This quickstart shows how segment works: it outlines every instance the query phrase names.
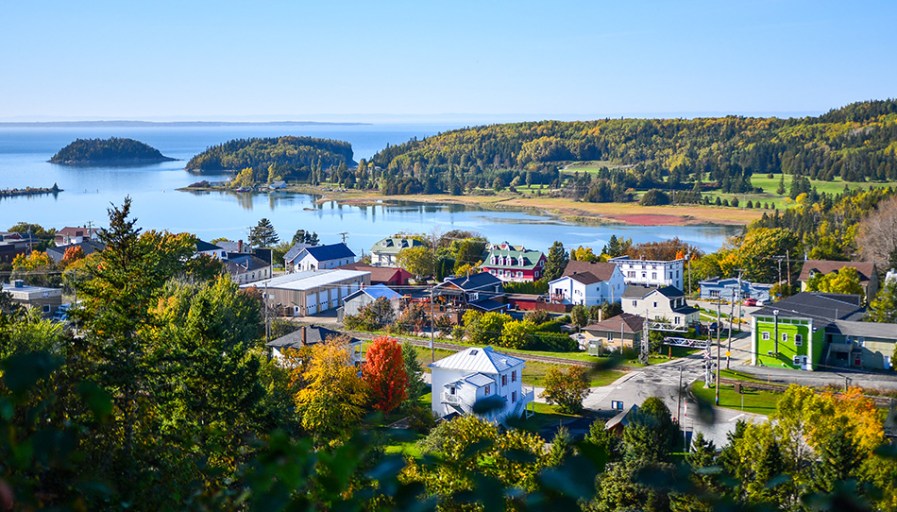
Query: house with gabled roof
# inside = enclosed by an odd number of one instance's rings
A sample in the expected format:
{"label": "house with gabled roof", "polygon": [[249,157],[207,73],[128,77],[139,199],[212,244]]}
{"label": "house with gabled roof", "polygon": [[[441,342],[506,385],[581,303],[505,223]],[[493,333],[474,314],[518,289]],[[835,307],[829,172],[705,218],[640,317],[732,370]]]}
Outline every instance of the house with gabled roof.
{"label": "house with gabled roof", "polygon": [[608,350],[621,350],[625,348],[635,348],[640,346],[645,320],[642,316],[628,313],[623,313],[586,326],[582,328],[583,342],[592,352],[599,353]]}
{"label": "house with gabled roof", "polygon": [[655,288],[632,285],[626,287],[623,295],[622,308],[625,313],[642,316],[651,321],[660,321],[671,324],[672,326],[685,328],[699,320],[699,310],[687,304],[683,292],[674,286],[666,286]]}
{"label": "house with gabled roof", "polygon": [[334,269],[343,265],[354,263],[356,254],[345,244],[341,243],[327,245],[307,246],[303,248],[290,260],[285,255],[285,265],[291,272],[312,271],[317,270]]}
{"label": "house with gabled roof", "polygon": [[338,267],[343,269],[365,271],[371,273],[371,284],[382,284],[388,286],[406,286],[413,275],[402,267],[387,267],[367,265],[359,263],[352,263]]}
{"label": "house with gabled roof", "polygon": [[390,304],[394,312],[398,313],[400,306],[402,295],[388,287],[381,284],[372,285],[364,287],[347,296],[343,300],[343,308],[342,315],[347,316],[351,316],[358,315],[361,309],[369,305],[379,299],[386,299]]}
{"label": "house with gabled roof", "polygon": [[415,247],[421,247],[425,245],[421,240],[409,235],[402,235],[398,234],[380,240],[373,245],[371,249],[371,265],[378,266],[390,267],[398,265],[397,258],[398,253],[405,249]]}
{"label": "house with gabled roof", "polygon": [[79,243],[89,240],[98,240],[99,228],[77,227],[71,227],[67,226],[56,231],[54,241],[55,246],[62,246]]}
{"label": "house with gabled roof", "polygon": [[594,263],[571,261],[568,265],[562,277],[549,282],[549,298],[552,303],[585,306],[600,305],[607,302],[616,303],[621,301],[625,286],[622,272],[615,264],[598,262]]}
{"label": "house with gabled roof", "polygon": [[330,270],[308,271],[287,274],[258,282],[240,285],[241,288],[254,288],[263,293],[268,304],[283,316],[307,316],[314,315],[339,307],[345,297],[359,289],[370,284],[370,274],[366,272],[340,269],[328,269]]}
{"label": "house with gabled roof", "polygon": [[227,258],[224,262],[225,269],[231,276],[234,282],[238,284],[245,284],[272,278],[272,265],[268,262],[252,254],[232,253],[228,253]]}
{"label": "house with gabled roof", "polygon": [[492,244],[487,248],[488,254],[482,265],[483,271],[491,274],[503,281],[522,282],[532,282],[541,278],[546,259],[545,255],[541,251],[529,250],[522,246],[514,246],[506,242],[499,244]]}
{"label": "house with gabled roof", "polygon": [[102,242],[91,240],[84,240],[84,241],[63,246],[52,247],[48,247],[46,251],[48,256],[52,259],[54,263],[60,263],[63,259],[67,250],[73,247],[80,247],[82,253],[86,256],[95,252],[103,250],[105,246]]}
{"label": "house with gabled roof", "polygon": [[[308,347],[323,343],[342,336],[341,332],[316,325],[302,325],[297,330],[273,340],[267,343],[267,347],[271,349],[271,354],[275,359],[282,360],[284,356],[284,351],[290,349],[298,350],[304,347]],[[362,341],[353,337],[348,337],[347,349],[351,356],[351,364],[358,366],[362,360]]]}
{"label": "house with gabled roof", "polygon": [[839,271],[843,268],[847,267],[856,269],[859,275],[860,284],[864,291],[867,300],[870,301],[875,297],[879,287],[877,270],[874,262],[855,262],[823,260],[806,260],[803,264],[799,278],[801,285],[801,291],[807,290],[809,280],[817,274],[826,274]]}
{"label": "house with gabled roof", "polygon": [[227,259],[227,251],[224,249],[214,244],[201,240],[197,240],[196,245],[195,255],[200,256],[205,255],[219,260],[223,260]]}
{"label": "house with gabled roof", "polygon": [[485,312],[506,310],[509,306],[503,301],[504,291],[502,281],[496,277],[486,272],[481,272],[476,274],[461,276],[446,277],[443,282],[433,286],[433,295],[440,298],[444,304],[448,304],[456,308],[462,309],[473,308]]}
{"label": "house with gabled roof", "polygon": [[431,408],[438,419],[456,415],[475,415],[489,421],[503,423],[509,418],[519,417],[527,413],[527,406],[534,401],[534,390],[524,388],[522,384],[522,372],[525,366],[525,360],[498,352],[487,346],[483,348],[469,348],[430,364],[432,389]]}

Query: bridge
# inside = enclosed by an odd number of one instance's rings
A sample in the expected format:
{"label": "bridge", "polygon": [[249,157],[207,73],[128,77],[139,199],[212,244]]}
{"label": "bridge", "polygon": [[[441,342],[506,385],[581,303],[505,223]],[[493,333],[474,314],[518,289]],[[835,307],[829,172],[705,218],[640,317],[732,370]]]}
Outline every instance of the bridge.
{"label": "bridge", "polygon": [[664,345],[698,349],[706,349],[711,342],[708,340],[701,340],[678,337],[666,337],[662,340]]}

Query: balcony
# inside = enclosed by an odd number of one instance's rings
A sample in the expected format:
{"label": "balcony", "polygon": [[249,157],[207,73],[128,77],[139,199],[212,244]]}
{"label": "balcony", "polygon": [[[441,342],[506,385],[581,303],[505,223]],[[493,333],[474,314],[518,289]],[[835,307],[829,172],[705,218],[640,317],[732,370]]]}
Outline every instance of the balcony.
{"label": "balcony", "polygon": [[457,405],[461,406],[462,402],[459,395],[447,393],[443,393],[442,402],[452,405]]}

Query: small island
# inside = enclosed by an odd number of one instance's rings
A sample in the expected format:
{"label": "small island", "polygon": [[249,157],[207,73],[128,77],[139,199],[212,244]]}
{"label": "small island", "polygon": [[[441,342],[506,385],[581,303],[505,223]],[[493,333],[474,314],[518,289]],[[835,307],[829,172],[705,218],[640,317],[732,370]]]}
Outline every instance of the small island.
{"label": "small island", "polygon": [[310,137],[283,136],[274,138],[254,138],[233,140],[209,148],[189,160],[185,167],[189,171],[197,173],[219,173],[225,171],[239,171],[250,168],[267,179],[269,172],[278,179],[306,181],[312,176],[331,168],[349,168],[355,166],[352,147],[348,142]]}
{"label": "small island", "polygon": [[0,189],[0,198],[9,197],[38,195],[51,194],[55,196],[62,191],[55,182],[52,187],[34,187],[16,188]]}
{"label": "small island", "polygon": [[64,147],[51,158],[49,162],[62,165],[77,166],[107,165],[112,166],[134,166],[151,164],[175,160],[175,159],[162,155],[160,151],[146,144],[133,139],[112,137],[108,139],[78,139]]}

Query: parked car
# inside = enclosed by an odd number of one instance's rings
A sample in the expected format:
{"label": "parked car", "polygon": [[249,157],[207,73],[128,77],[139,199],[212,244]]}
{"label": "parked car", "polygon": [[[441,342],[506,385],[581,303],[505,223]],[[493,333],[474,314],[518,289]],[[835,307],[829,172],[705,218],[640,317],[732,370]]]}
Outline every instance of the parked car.
{"label": "parked car", "polygon": [[757,299],[753,298],[748,298],[743,300],[743,305],[746,306],[754,307],[758,305],[758,303]]}

